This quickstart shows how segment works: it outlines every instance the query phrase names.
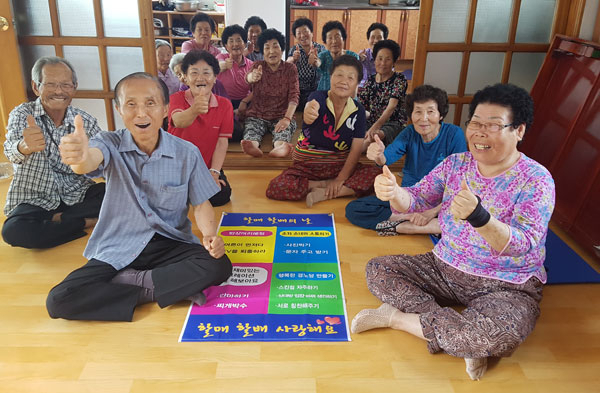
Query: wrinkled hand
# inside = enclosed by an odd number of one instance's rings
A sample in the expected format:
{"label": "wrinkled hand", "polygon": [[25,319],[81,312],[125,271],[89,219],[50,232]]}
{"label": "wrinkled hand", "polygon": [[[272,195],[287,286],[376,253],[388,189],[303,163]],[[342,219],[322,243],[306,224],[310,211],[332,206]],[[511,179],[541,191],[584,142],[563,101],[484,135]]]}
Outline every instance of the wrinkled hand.
{"label": "wrinkled hand", "polygon": [[461,182],[461,189],[455,196],[450,206],[450,211],[456,219],[465,219],[474,211],[477,206],[478,202],[477,197],[472,193],[468,187],[465,179],[463,178]]}
{"label": "wrinkled hand", "polygon": [[366,50],[364,49],[360,51],[358,52],[360,53],[358,53],[360,61],[363,62],[365,61],[367,57],[366,54]]}
{"label": "wrinkled hand", "polygon": [[371,160],[376,162],[377,164],[381,165],[385,163],[385,156],[384,154],[385,146],[377,134],[373,136],[373,143],[370,144],[367,149],[367,158]]}
{"label": "wrinkled hand", "polygon": [[274,133],[278,133],[283,131],[288,128],[291,122],[290,120],[286,118],[281,118],[276,124],[273,131]]}
{"label": "wrinkled hand", "polygon": [[311,41],[311,48],[308,55],[308,63],[313,66],[317,66],[318,56],[316,48],[315,48],[313,43]]}
{"label": "wrinkled hand", "polygon": [[314,99],[306,103],[304,110],[304,117],[303,115],[304,120],[307,124],[311,124],[318,118],[319,114],[320,105],[317,100]]}
{"label": "wrinkled hand", "polygon": [[249,54],[253,52],[254,50],[254,43],[253,45],[252,41],[248,41],[247,44],[247,53]]}
{"label": "wrinkled hand", "polygon": [[77,165],[83,163],[87,160],[89,152],[89,145],[88,138],[85,132],[83,124],[83,120],[80,115],[76,115],[74,121],[75,131],[62,137],[59,147],[62,161],[68,165]]}
{"label": "wrinkled hand", "polygon": [[215,182],[220,189],[221,187],[226,185],[225,181],[219,178],[220,175],[216,173],[211,171],[212,172],[210,172]]}
{"label": "wrinkled hand", "polygon": [[298,43],[298,46],[297,44],[293,53],[293,61],[296,62],[300,59],[301,53],[299,48],[300,46]]}
{"label": "wrinkled hand", "polygon": [[379,175],[375,178],[374,186],[376,195],[380,200],[385,201],[390,201],[396,196],[396,192],[398,187],[396,176],[389,170],[388,166],[383,166],[383,173]]}
{"label": "wrinkled hand", "polygon": [[385,134],[384,133],[381,129],[375,129],[372,127],[366,132],[365,137],[365,139],[370,142],[374,142],[374,136],[379,136],[379,139],[385,138]]}
{"label": "wrinkled hand", "polygon": [[202,241],[205,248],[213,258],[217,259],[222,257],[225,253],[225,249],[223,239],[218,236],[214,235],[212,236],[204,236]]}
{"label": "wrinkled hand", "polygon": [[434,217],[424,211],[423,213],[412,213],[410,218],[410,222],[418,226],[424,226],[428,224],[433,218]]}
{"label": "wrinkled hand", "polygon": [[230,57],[229,57],[220,63],[221,69],[222,71],[231,69],[233,66],[233,59]]}
{"label": "wrinkled hand", "polygon": [[327,199],[330,199],[337,198],[340,193],[345,181],[345,180],[337,178],[336,178],[331,181],[328,184],[325,191],[325,195]]}
{"label": "wrinkled hand", "polygon": [[249,83],[256,83],[260,81],[262,77],[262,65],[258,65],[253,71],[248,74],[248,78],[247,78]]}
{"label": "wrinkled hand", "polygon": [[211,89],[206,86],[203,86],[199,88],[194,87],[194,96],[193,109],[196,114],[204,114],[208,113],[211,94],[212,94]]}
{"label": "wrinkled hand", "polygon": [[45,148],[45,139],[43,133],[41,129],[36,123],[34,117],[31,115],[27,115],[27,122],[28,126],[23,130],[23,138],[21,146],[23,150],[26,150],[21,152],[25,154],[30,154],[36,152],[43,151]]}

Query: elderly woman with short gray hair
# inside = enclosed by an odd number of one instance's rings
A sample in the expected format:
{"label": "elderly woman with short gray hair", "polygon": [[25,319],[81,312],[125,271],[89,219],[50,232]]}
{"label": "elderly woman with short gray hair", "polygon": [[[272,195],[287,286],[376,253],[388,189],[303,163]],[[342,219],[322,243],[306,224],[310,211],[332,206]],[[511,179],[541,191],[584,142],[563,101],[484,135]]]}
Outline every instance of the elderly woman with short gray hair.
{"label": "elderly woman with short gray hair", "polygon": [[170,95],[180,90],[180,83],[178,78],[169,67],[171,59],[173,55],[171,45],[166,41],[158,38],[155,42],[157,69],[157,77],[164,82],[168,89]]}

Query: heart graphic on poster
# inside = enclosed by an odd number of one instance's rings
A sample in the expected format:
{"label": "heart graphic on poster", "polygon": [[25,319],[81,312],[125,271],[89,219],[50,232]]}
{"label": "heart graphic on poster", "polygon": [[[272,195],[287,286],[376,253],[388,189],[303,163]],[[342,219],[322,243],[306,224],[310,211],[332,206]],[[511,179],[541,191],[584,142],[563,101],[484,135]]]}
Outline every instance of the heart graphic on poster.
{"label": "heart graphic on poster", "polygon": [[338,317],[326,317],[324,318],[327,323],[331,325],[336,325],[341,323],[340,318]]}
{"label": "heart graphic on poster", "polygon": [[316,320],[317,324],[318,324],[320,325],[325,323],[323,320],[319,319]]}

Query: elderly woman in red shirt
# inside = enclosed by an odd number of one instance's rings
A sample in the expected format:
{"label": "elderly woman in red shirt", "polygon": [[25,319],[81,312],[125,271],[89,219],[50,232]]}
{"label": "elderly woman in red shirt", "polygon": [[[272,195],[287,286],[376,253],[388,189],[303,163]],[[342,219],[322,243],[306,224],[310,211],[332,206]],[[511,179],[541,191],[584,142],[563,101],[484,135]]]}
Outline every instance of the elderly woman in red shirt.
{"label": "elderly woman in red shirt", "polygon": [[169,123],[168,132],[192,143],[197,146],[216,183],[220,188],[219,192],[209,199],[213,206],[220,206],[230,202],[231,188],[223,171],[222,167],[228,147],[228,139],[232,137],[233,127],[233,110],[231,102],[226,98],[216,95],[211,92],[216,80],[216,76],[219,72],[219,64],[215,57],[205,51],[192,51],[186,54],[181,65],[181,69],[190,88],[171,95],[169,105]]}

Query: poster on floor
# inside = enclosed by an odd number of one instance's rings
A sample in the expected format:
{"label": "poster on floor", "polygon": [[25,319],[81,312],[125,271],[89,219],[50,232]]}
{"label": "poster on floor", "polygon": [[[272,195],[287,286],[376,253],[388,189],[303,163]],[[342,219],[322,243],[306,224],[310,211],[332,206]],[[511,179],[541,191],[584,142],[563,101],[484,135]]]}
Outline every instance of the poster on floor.
{"label": "poster on floor", "polygon": [[226,251],[233,265],[233,273],[226,283],[204,290],[208,302],[203,306],[191,305],[180,338],[180,342],[203,341],[350,341],[333,214],[262,214],[222,213],[218,234],[224,239]]}

